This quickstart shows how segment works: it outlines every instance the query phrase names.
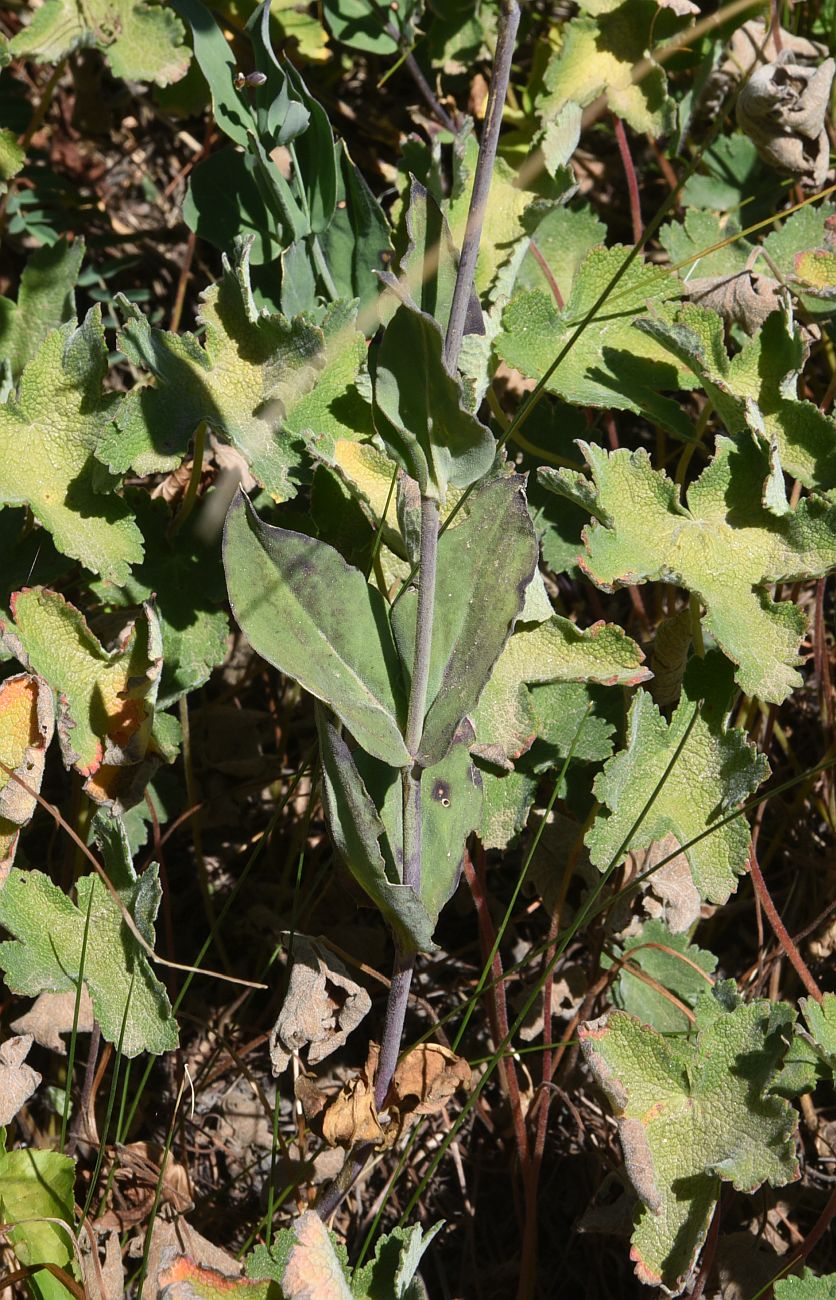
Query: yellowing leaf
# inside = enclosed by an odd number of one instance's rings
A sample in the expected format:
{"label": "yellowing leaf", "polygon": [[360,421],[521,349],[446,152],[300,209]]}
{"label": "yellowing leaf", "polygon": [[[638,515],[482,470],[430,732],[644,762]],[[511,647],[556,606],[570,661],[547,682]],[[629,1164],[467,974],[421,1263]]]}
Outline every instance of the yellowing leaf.
{"label": "yellowing leaf", "polygon": [[[54,730],[53,700],[51,692],[44,682],[25,674],[8,678],[0,684],[0,760],[35,791],[40,791],[46,752]],[[4,881],[13,862],[20,830],[30,819],[37,800],[0,767],[0,887]]]}
{"label": "yellowing leaf", "polygon": [[[259,482],[278,500],[295,494],[289,476],[301,463],[302,439],[290,431],[295,404],[309,393],[320,378],[326,354],[323,331],[299,317],[290,322],[280,315],[257,311],[249,284],[248,245],[242,245],[234,265],[225,260],[222,279],[203,293],[199,320],[205,327],[205,347],[190,333],[178,335],[153,328],[139,310],[125,298],[119,300],[125,323],[119,337],[120,347],[136,365],[151,373],[154,381],[131,391],[121,407],[114,426],[97,453],[117,473],[131,466],[140,474],[176,468],[201,422],[243,454]],[[310,437],[309,441],[331,449],[330,435]]]}
{"label": "yellowing leaf", "polygon": [[585,1058],[616,1114],[627,1173],[641,1202],[633,1232],[631,1253],[639,1280],[677,1295],[686,1287],[718,1197],[721,1180],[750,1193],[766,1182],[779,1187],[799,1177],[795,1149],[796,1113],[789,1103],[767,1092],[789,1043],[794,1014],[787,1005],[761,1000],[743,1005],[730,982],[702,995],[697,1003],[697,1037],[692,1041],[667,1038],[622,1011],[582,1026],[579,1032]]}
{"label": "yellowing leaf", "polygon": [[[12,1225],[7,1234],[21,1265],[52,1263],[72,1274],[74,1270],[74,1255],[71,1234],[74,1223],[74,1202],[73,1193],[75,1166],[74,1160],[55,1151],[31,1149],[20,1149],[0,1154],[0,1214],[3,1222]],[[68,1292],[61,1282],[46,1271],[38,1271],[31,1280],[32,1290],[39,1300],[67,1300]]]}
{"label": "yellowing leaf", "polygon": [[769,469],[765,455],[748,436],[737,442],[718,437],[715,457],[687,492],[687,508],[680,501],[679,489],[664,473],[653,470],[646,450],[607,452],[583,442],[580,447],[592,471],[592,480],[570,471],[541,470],[541,482],[593,513],[594,521],[584,532],[585,553],[579,558],[582,569],[604,590],[656,580],[676,584],[698,595],[705,606],[704,625],[737,668],[736,679],[745,692],[780,704],[800,682],[798,649],[807,619],[792,602],[773,602],[765,588],[771,583],[823,575],[836,563],[836,506],[819,499],[806,500],[780,518],[768,512],[761,501],[763,483]]}
{"label": "yellowing leaf", "polygon": [[506,767],[529,748],[538,730],[528,686],[550,682],[589,681],[612,685],[632,685],[649,677],[649,670],[641,667],[644,657],[639,647],[616,626],[599,622],[583,632],[567,619],[556,615],[538,625],[518,627],[508,641],[479,700],[474,719],[477,742],[473,748],[476,754],[497,766]]}
{"label": "yellowing leaf", "polygon": [[119,583],[127,577],[129,566],[142,559],[141,536],[123,501],[115,494],[108,476],[95,459],[119,401],[117,394],[102,394],[102,382],[107,369],[107,353],[98,306],[89,312],[80,327],[70,322],[49,334],[23,372],[17,396],[0,406],[0,504],[27,504],[41,523],[52,533],[57,549],[94,571]]}
{"label": "yellowing leaf", "polygon": [[90,630],[82,614],[57,593],[41,588],[30,588],[11,598],[15,624],[3,628],[3,637],[15,656],[51,686],[59,700],[58,733],[64,761],[89,779],[85,788],[97,802],[110,803],[128,799],[133,785],[140,777],[140,766],[157,748],[152,732],[157,687],[162,661],[158,621],[151,605],[146,605],[141,616],[127,629],[117,650],[107,652]]}
{"label": "yellowing leaf", "polygon": [[537,106],[543,118],[552,119],[571,100],[585,107],[602,95],[606,96],[608,106],[638,132],[649,132],[656,136],[666,134],[673,122],[674,106],[668,95],[664,70],[652,63],[639,80],[634,74],[634,66],[645,59],[658,7],[654,0],[626,0],[617,7],[607,6],[610,12],[599,12],[597,19],[583,14],[567,24],[561,49],[552,57],[544,77],[545,92]]}
{"label": "yellowing leaf", "polygon": [[744,818],[731,821],[687,848],[688,842],[707,831],[711,825],[752,793],[769,773],[769,764],[739,729],[727,729],[732,682],[731,665],[716,651],[703,660],[693,660],[686,674],[682,698],[669,724],[646,691],[638,691],[631,706],[627,729],[627,749],[608,760],[593,789],[604,807],[585,839],[593,864],[605,871],[615,858],[645,847],[671,833],[684,850],[700,897],[718,903],[725,902],[745,868],[750,833]]}

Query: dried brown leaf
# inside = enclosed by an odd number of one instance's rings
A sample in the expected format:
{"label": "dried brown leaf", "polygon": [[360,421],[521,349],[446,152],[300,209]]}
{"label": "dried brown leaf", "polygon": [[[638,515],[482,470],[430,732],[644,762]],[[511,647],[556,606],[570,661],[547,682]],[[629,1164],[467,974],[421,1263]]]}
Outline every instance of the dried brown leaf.
{"label": "dried brown leaf", "polygon": [[[84,1291],[90,1300],[121,1300],[124,1294],[124,1273],[119,1235],[115,1229],[109,1229],[102,1233],[93,1232],[93,1245],[87,1232],[83,1233],[80,1238],[82,1258]],[[104,1259],[99,1259],[99,1250],[104,1247]]]}
{"label": "dried brown leaf", "polygon": [[379,1046],[371,1042],[366,1063],[358,1075],[344,1084],[339,1093],[327,1103],[322,1122],[322,1136],[332,1146],[350,1146],[357,1142],[382,1143],[389,1140],[380,1124],[374,1100],[374,1081],[379,1055]]}
{"label": "dried brown leaf", "polygon": [[829,57],[815,69],[796,61],[792,50],[784,49],[774,62],[757,67],[740,89],[736,110],[738,124],[754,143],[760,156],[766,163],[791,176],[810,188],[819,189],[825,184],[829,165],[829,139],[825,125],[832,84],[836,73],[836,61]]}
{"label": "dried brown leaf", "polygon": [[[28,1011],[11,1023],[11,1028],[19,1034],[30,1034],[39,1045],[60,1055],[66,1055],[66,1047],[60,1035],[72,1032],[76,995],[75,990],[62,993],[45,992],[38,996]],[[92,1003],[86,985],[82,985],[76,1032],[89,1033],[93,1031],[94,1023]]]}
{"label": "dried brown leaf", "polygon": [[440,1044],[424,1043],[411,1050],[398,1064],[386,1099],[386,1108],[395,1114],[398,1135],[413,1117],[438,1113],[446,1107],[457,1091],[469,1091],[472,1085],[472,1073],[468,1062]]}
{"label": "dried brown leaf", "polygon": [[0,1125],[4,1126],[10,1124],[18,1112],[39,1086],[42,1076],[24,1062],[33,1042],[32,1034],[13,1036],[0,1045]]}
{"label": "dried brown leaf", "polygon": [[293,1054],[309,1044],[308,1062],[315,1065],[342,1045],[369,1011],[371,1002],[367,991],[350,977],[339,959],[311,939],[295,934],[289,986],[281,1011],[270,1036],[270,1054],[274,1076],[280,1075],[288,1065]]}

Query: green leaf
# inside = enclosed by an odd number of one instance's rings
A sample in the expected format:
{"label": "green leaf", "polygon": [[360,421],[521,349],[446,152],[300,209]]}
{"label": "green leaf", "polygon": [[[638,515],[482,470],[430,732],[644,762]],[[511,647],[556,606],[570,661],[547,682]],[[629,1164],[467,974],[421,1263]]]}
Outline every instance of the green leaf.
{"label": "green leaf", "polygon": [[[588,253],[605,242],[606,228],[591,208],[577,209],[556,206],[538,221],[531,236],[542,258],[547,264],[564,301],[568,298],[579,268]],[[517,272],[514,284],[516,290],[540,290],[553,296],[553,291],[541,263],[528,248]]]}
{"label": "green leaf", "polygon": [[[422,773],[422,872],[420,898],[434,926],[443,907],[451,896],[459,879],[465,842],[480,821],[482,800],[482,778],[470,758],[475,732],[467,719],[458,728],[448,753],[441,761]],[[390,879],[402,879],[403,811],[403,794],[400,771],[380,765],[358,751],[354,757],[363,781],[378,811],[386,833],[380,843]]]}
{"label": "green leaf", "polygon": [[[177,1048],[179,1034],[164,987],[156,978],[145,953],[125,923],[121,909],[97,875],[84,876],[77,881],[78,907],[40,871],[13,868],[0,894],[0,923],[14,938],[0,944],[0,964],[10,991],[31,997],[43,992],[73,992],[81,975],[90,994],[96,1019],[107,1042],[118,1044],[124,1023],[121,1052],[130,1059],[144,1052],[160,1054]],[[153,946],[154,924],[161,897],[157,865],[151,866],[138,878],[134,872],[123,825],[98,813],[94,826],[108,877],[144,939]],[[83,973],[80,962],[88,910],[90,918]]]}
{"label": "green leaf", "polygon": [[432,194],[414,178],[410,177],[409,201],[405,216],[407,246],[400,260],[400,274],[406,291],[421,311],[433,318],[446,334],[458,268],[458,255],[446,217]]}
{"label": "green leaf", "polygon": [[638,321],[638,327],[695,372],[729,433],[734,435],[747,430],[776,450],[781,468],[808,487],[828,490],[836,486],[836,424],[813,403],[798,398],[798,387],[810,347],[788,311],[772,312],[759,332],[730,359],[725,349],[723,324],[716,312],[687,304],[672,322],[651,319]]}
{"label": "green leaf", "polygon": [[760,160],[755,144],[743,132],[737,131],[721,136],[703,152],[700,165],[706,174],[696,174],[688,177],[681,196],[688,208],[709,209],[722,213],[745,211],[747,221],[755,222],[762,217],[774,214],[775,173]]}
{"label": "green leaf", "polygon": [[[658,239],[667,252],[679,275],[686,282],[692,277],[735,275],[745,270],[753,247],[744,237],[725,244],[724,242],[740,229],[732,219],[721,221],[716,213],[693,207],[686,210],[683,221],[667,223],[660,230]],[[706,252],[719,243],[724,243],[722,248]]]}
{"label": "green leaf", "polygon": [[228,649],[229,621],[224,608],[226,592],[219,548],[203,542],[199,529],[190,526],[191,520],[169,541],[171,514],[164,500],[151,498],[146,491],[129,492],[128,499],[145,539],[145,557],[122,586],[99,581],[93,588],[108,608],[115,609],[152,601],[161,627],[163,661],[156,706],[163,709],[206,682],[213,668],[222,663]]}
{"label": "green leaf", "polygon": [[688,509],[681,504],[678,487],[663,473],[653,470],[646,450],[606,452],[585,443],[580,447],[592,470],[592,481],[567,471],[541,470],[541,481],[594,513],[595,519],[584,535],[586,554],[580,558],[584,571],[604,590],[655,580],[676,584],[698,595],[706,607],[703,624],[737,667],[736,678],[745,693],[780,704],[801,681],[797,670],[799,641],[806,627],[806,616],[791,602],[775,603],[764,590],[769,583],[823,575],[836,563],[836,508],[819,499],[804,500],[791,512],[777,519],[761,502],[762,485],[770,470],[765,455],[749,437],[736,442],[718,437],[715,457],[687,492]]}
{"label": "green leaf", "polygon": [[[57,1265],[73,1276],[76,1270],[71,1234],[74,1226],[74,1197],[75,1163],[70,1157],[45,1149],[23,1148],[0,1154],[0,1219],[10,1225],[7,1234],[20,1264],[25,1266],[49,1263]],[[65,1286],[45,1269],[40,1269],[30,1276],[28,1283],[38,1300],[66,1300],[70,1294]],[[59,1220],[68,1226],[64,1227],[53,1220]]]}
{"label": "green leaf", "polygon": [[216,123],[238,145],[247,149],[250,135],[256,128],[255,118],[245,91],[237,91],[234,80],[238,67],[232,48],[223,35],[209,9],[199,0],[171,0],[171,7],[189,24],[192,34],[195,58],[208,84],[212,98],[212,109]]}
{"label": "green leaf", "polygon": [[[518,184],[517,173],[500,155],[495,161],[492,173],[488,205],[485,214],[475,277],[475,288],[478,295],[486,293],[495,280],[497,272],[509,259],[525,232],[523,214],[533,196]],[[479,149],[479,144],[472,130],[464,129],[455,140],[453,154],[453,192],[447,205],[446,214],[454,246],[461,248],[464,239]]]}
{"label": "green leaf", "polygon": [[543,118],[554,118],[568,102],[573,101],[584,107],[605,94],[610,110],[626,120],[635,131],[656,136],[665,135],[673,126],[674,106],[668,95],[664,70],[651,61],[646,74],[637,80],[634,74],[634,65],[644,62],[651,40],[651,29],[658,15],[656,0],[626,0],[617,7],[597,19],[584,15],[572,19],[564,28],[564,37],[560,50],[552,56],[544,76],[544,95],[538,100],[537,109]]}
{"label": "green leaf", "polygon": [[130,566],[142,558],[141,536],[124,502],[115,493],[96,457],[120,400],[116,393],[103,394],[101,385],[107,370],[107,354],[99,308],[93,308],[77,328],[73,321],[49,333],[22,373],[18,395],[0,406],[0,504],[25,504],[52,534],[58,550],[118,583],[125,580]]}
{"label": "green leaf", "polygon": [[383,209],[349,155],[344,140],[334,145],[338,161],[337,185],[334,215],[320,238],[321,249],[339,297],[359,300],[359,322],[364,334],[369,337],[376,332],[378,325],[376,305],[382,283],[376,273],[385,269],[392,255],[390,228]]}
{"label": "green leaf", "polygon": [[31,57],[40,62],[57,62],[73,50],[91,45],[98,47],[107,60],[115,77],[130,81],[152,81],[163,87],[185,76],[190,59],[189,49],[183,44],[184,29],[174,14],[159,5],[149,5],[138,0],[70,0],[45,0],[28,25],[12,38],[9,48],[14,57]]}
{"label": "green leaf", "polygon": [[323,800],[330,831],[339,852],[353,876],[377,906],[392,929],[401,952],[433,951],[432,935],[435,922],[414,890],[402,883],[397,869],[386,864],[380,841],[386,836],[386,828],[364,783],[352,754],[338,729],[322,709],[317,709],[317,720],[323,775]]}
{"label": "green leaf", "polygon": [[227,514],[224,537],[224,561],[232,612],[254,649],[282,672],[296,680],[315,697],[327,703],[368,753],[397,768],[410,762],[399,725],[404,709],[399,663],[383,599],[358,570],[347,565],[335,549],[315,539],[263,524],[240,489]]}
{"label": "green leaf", "polygon": [[474,752],[496,766],[507,767],[528,749],[537,734],[537,722],[529,690],[529,686],[551,682],[589,681],[612,685],[633,685],[649,676],[649,670],[641,667],[644,657],[640,649],[619,627],[599,622],[583,632],[567,619],[555,615],[536,626],[517,626],[496,664],[474,715],[477,743]]}
{"label": "green leaf", "polygon": [[2,127],[0,131],[0,195],[4,195],[8,188],[6,182],[11,179],[21,171],[26,161],[26,155],[24,150],[18,142],[16,134],[8,128]]}
{"label": "green leaf", "polygon": [[[620,966],[613,992],[615,1005],[663,1034],[685,1033],[689,1028],[689,1019],[659,988],[641,978],[642,973],[686,1006],[693,1009],[699,995],[705,992],[709,983],[699,972],[711,975],[717,966],[716,955],[690,943],[685,935],[672,933],[662,921],[651,918],[622,944],[618,957],[627,963]],[[608,959],[603,965],[609,967],[613,964]],[[638,967],[639,975],[631,973]]]}
{"label": "green leaf", "polygon": [[272,265],[281,253],[280,224],[275,214],[268,205],[259,183],[261,165],[253,155],[240,152],[232,146],[216,151],[197,165],[191,173],[183,206],[183,218],[191,230],[225,254],[233,247],[238,237],[250,239],[249,256],[253,266]]}
{"label": "green leaf", "polygon": [[531,806],[537,790],[538,780],[527,773],[512,771],[499,776],[483,768],[483,803],[482,824],[478,835],[484,847],[505,850],[513,843],[526,824]]}
{"label": "green leaf", "polygon": [[355,1271],[352,1282],[352,1290],[356,1296],[366,1297],[370,1300],[420,1300],[425,1291],[415,1289],[413,1284],[421,1259],[431,1242],[444,1225],[438,1222],[425,1232],[418,1224],[408,1228],[397,1228],[377,1239],[373,1260]]}
{"label": "green leaf", "polygon": [[[585,840],[594,866],[604,871],[618,854],[619,861],[628,851],[642,849],[671,833],[681,847],[739,804],[759,786],[769,773],[769,764],[741,730],[727,728],[733,677],[729,663],[716,651],[702,660],[693,660],[684,679],[682,698],[669,724],[646,691],[637,692],[629,713],[627,748],[609,760],[594,784],[595,795],[608,811],[601,811]],[[744,818],[736,818],[685,850],[695,884],[703,899],[724,903],[736,887],[737,876],[745,870],[750,834]]]}
{"label": "green leaf", "polygon": [[[249,284],[248,245],[241,245],[234,266],[225,261],[222,280],[203,294],[199,320],[205,327],[205,348],[190,334],[176,335],[153,328],[139,310],[125,298],[117,299],[126,321],[118,343],[132,361],[154,375],[154,382],[134,389],[123,402],[112,432],[103,442],[97,454],[119,473],[131,466],[140,474],[176,468],[201,422],[242,452],[257,479],[275,498],[284,499],[296,493],[288,475],[302,463],[302,440],[289,430],[296,402],[311,392],[325,363],[323,331],[301,319],[290,322],[279,315],[257,312]],[[330,447],[330,439],[311,436],[310,443]]]}
{"label": "green leaf", "polygon": [[30,256],[21,277],[17,303],[0,296],[0,354],[9,360],[13,378],[17,378],[27,363],[33,358],[51,330],[71,319],[75,320],[74,289],[84,251],[83,240],[68,243],[62,238],[51,246],[44,246]]}
{"label": "green leaf", "polygon": [[817,252],[828,252],[833,246],[833,220],[836,215],[836,207],[831,203],[823,203],[815,206],[808,205],[789,216],[763,240],[764,252],[776,269],[791,285],[795,285],[805,311],[814,319],[830,317],[834,311],[833,284],[823,286],[818,283],[818,274],[811,283],[806,277],[814,272]]}
{"label": "green leaf", "polygon": [[82,614],[57,593],[37,587],[18,592],[12,599],[14,626],[2,626],[2,637],[21,663],[50,685],[59,703],[57,729],[64,762],[88,778],[85,789],[96,802],[123,806],[137,801],[160,755],[153,731],[157,690],[162,663],[162,648],[158,621],[152,606],[147,604],[139,618],[128,626],[116,650],[107,651],[91,631]]}
{"label": "green leaf", "polygon": [[836,993],[824,993],[821,1003],[812,998],[801,999],[799,1004],[811,1038],[823,1063],[833,1079],[836,1079]]}
{"label": "green leaf", "polygon": [[388,450],[407,474],[418,482],[422,494],[443,502],[449,485],[461,488],[469,487],[492,468],[496,446],[491,432],[465,409],[461,384],[447,371],[443,358],[443,338],[436,320],[411,305],[400,305],[389,323],[373,365],[375,424]]}
{"label": "green leaf", "polygon": [[[518,475],[491,480],[468,498],[466,519],[441,535],[438,551],[435,612],[425,720],[418,760],[427,767],[444,757],[462,718],[474,710],[520,612],[537,563],[537,545],[524,494],[523,480]],[[412,665],[418,592],[412,587],[392,609],[392,625],[403,665]]]}
{"label": "green leaf", "polygon": [[357,302],[340,301],[330,305],[320,325],[324,341],[324,357],[321,370],[313,387],[301,395],[288,407],[285,423],[286,430],[316,445],[317,439],[324,448],[330,439],[335,443],[343,438],[354,441],[374,435],[371,405],[357,383],[361,370],[365,368],[367,350],[364,337],[357,327]]}
{"label": "green leaf", "polygon": [[[681,294],[681,283],[665,269],[635,260],[548,381],[547,389],[573,404],[644,412],[677,435],[691,440],[692,427],[677,404],[660,395],[659,390],[679,387],[679,373],[664,348],[650,341],[638,348],[632,322],[646,315],[649,303],[660,304]],[[628,249],[617,246],[592,249],[580,264],[563,311],[556,306],[552,296],[538,290],[517,294],[502,315],[502,331],[494,344],[500,358],[526,376],[539,379],[552,364],[624,262]]]}
{"label": "green leaf", "polygon": [[[46,751],[52,738],[54,727],[54,701],[51,692],[45,683],[27,674],[19,674],[5,679],[0,685],[0,760],[38,794],[44,771]],[[35,810],[37,800],[0,768],[0,889],[13,861],[21,827],[27,824]]]}
{"label": "green leaf", "polygon": [[580,1028],[581,1043],[589,1066],[616,1114],[627,1172],[640,1200],[631,1243],[638,1279],[677,1294],[686,1286],[717,1201],[721,1181],[729,1181],[738,1191],[752,1193],[765,1182],[779,1187],[799,1177],[795,1149],[796,1113],[787,1102],[766,1093],[786,1050],[794,1012],[785,1004],[759,1000],[743,1005],[729,983],[702,995],[697,1004],[697,1037],[692,1041],[668,1039],[621,1011]]}
{"label": "green leaf", "polygon": [[776,1300],[836,1300],[836,1273],[818,1277],[806,1267],[800,1277],[789,1277],[775,1282],[774,1290]]}

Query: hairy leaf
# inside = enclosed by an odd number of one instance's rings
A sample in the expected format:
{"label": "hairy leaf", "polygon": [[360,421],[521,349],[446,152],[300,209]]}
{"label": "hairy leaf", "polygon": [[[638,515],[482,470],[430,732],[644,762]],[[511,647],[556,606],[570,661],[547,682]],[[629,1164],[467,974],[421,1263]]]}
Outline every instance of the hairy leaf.
{"label": "hairy leaf", "polygon": [[722,320],[715,313],[690,304],[682,308],[675,321],[639,320],[636,325],[693,370],[699,379],[729,433],[735,435],[747,429],[777,451],[780,467],[808,487],[828,490],[836,485],[836,423],[813,403],[798,398],[798,385],[810,347],[786,310],[771,313],[760,331],[730,359],[725,349]]}
{"label": "hairy leaf", "polygon": [[0,357],[8,358],[13,378],[17,379],[27,363],[33,358],[51,330],[75,318],[74,290],[84,251],[84,243],[80,239],[68,244],[62,237],[51,246],[45,245],[30,256],[22,274],[16,302],[0,296]]}
{"label": "hairy leaf", "polygon": [[119,401],[117,394],[102,394],[102,384],[107,368],[107,354],[99,309],[93,308],[78,328],[72,321],[50,332],[22,373],[18,395],[0,406],[0,504],[26,504],[52,534],[57,548],[93,571],[120,583],[125,580],[130,566],[142,558],[141,536],[124,502],[114,493],[103,468],[96,459]]}
{"label": "hairy leaf", "polygon": [[11,600],[15,626],[0,625],[3,637],[20,661],[50,685],[58,700],[58,735],[64,762],[88,778],[85,789],[95,801],[121,807],[137,800],[161,751],[153,731],[157,690],[162,663],[162,648],[158,621],[152,606],[146,605],[141,616],[127,628],[117,649],[107,652],[91,631],[82,614],[57,593],[33,587],[16,594]]}
{"label": "hairy leaf", "polygon": [[358,570],[348,566],[336,550],[321,541],[264,524],[240,490],[229,509],[224,536],[224,561],[231,604],[236,619],[256,652],[330,706],[367,752],[396,767],[410,761],[399,727],[404,705],[398,658],[383,599]]}
{"label": "hairy leaf", "polygon": [[[648,303],[660,304],[681,294],[681,284],[664,268],[651,266],[636,260],[577,339],[547,382],[547,389],[574,404],[645,412],[655,421],[683,437],[691,438],[690,424],[674,402],[661,396],[659,390],[679,387],[680,372],[664,348],[652,342],[637,349],[632,323],[647,313]],[[580,264],[563,310],[558,309],[551,294],[538,290],[516,294],[502,316],[502,331],[494,344],[501,359],[530,377],[538,380],[553,363],[619,269],[630,250],[618,245],[608,248],[593,248]]]}
{"label": "hairy leaf", "polygon": [[[614,1004],[663,1034],[683,1033],[689,1029],[689,1020],[684,1011],[676,1005],[677,1001],[687,1008],[693,1008],[699,995],[707,990],[711,981],[706,978],[716,969],[717,959],[714,954],[690,943],[685,935],[673,933],[661,920],[651,919],[620,945],[618,977],[613,990]],[[672,994],[675,1001],[665,996],[665,990]]]}
{"label": "hairy leaf", "polygon": [[[40,871],[13,868],[0,894],[0,923],[14,938],[0,944],[0,966],[11,991],[32,997],[44,991],[63,992],[74,990],[82,977],[91,997],[96,1018],[107,1042],[117,1044],[122,1036],[122,1053],[129,1058],[144,1052],[160,1054],[176,1048],[179,1036],[164,986],[156,978],[145,953],[125,923],[122,911],[97,874],[77,880],[77,906]],[[96,823],[97,837],[109,879],[140,933],[152,946],[161,893],[156,864],[137,877],[133,869],[123,826],[99,814]],[[81,957],[89,910],[88,939],[82,972]]]}
{"label": "hairy leaf", "polygon": [[731,1182],[738,1191],[752,1192],[762,1185],[781,1186],[799,1177],[795,1149],[796,1111],[783,1099],[768,1095],[768,1088],[786,1050],[794,1012],[785,1004],[759,1000],[743,1005],[730,983],[702,995],[697,1003],[697,1035],[693,1042],[667,1038],[622,1011],[581,1027],[580,1036],[587,1062],[616,1113],[627,1172],[641,1202],[636,1216],[631,1253],[639,1279],[678,1295],[687,1284],[719,1194],[721,1180]]}
{"label": "hairy leaf", "polygon": [[652,469],[646,450],[606,452],[585,443],[580,446],[592,470],[592,480],[568,471],[541,470],[541,482],[585,507],[596,519],[584,533],[585,553],[579,558],[583,570],[604,590],[655,580],[676,584],[698,595],[705,606],[704,625],[737,666],[736,679],[745,692],[780,704],[800,682],[798,648],[807,620],[792,602],[774,603],[765,590],[768,583],[822,575],[836,563],[836,507],[818,499],[806,500],[780,518],[768,512],[761,501],[762,485],[770,470],[765,455],[748,436],[737,442],[718,437],[715,457],[687,492],[687,508],[681,504],[678,487],[663,473]]}
{"label": "hairy leaf", "polygon": [[671,833],[686,852],[695,884],[704,900],[725,903],[745,868],[749,844],[749,829],[743,817],[729,822],[690,847],[684,847],[752,793],[768,775],[770,765],[740,730],[727,728],[732,684],[731,665],[715,650],[704,661],[693,660],[684,680],[682,698],[669,724],[646,691],[639,689],[630,708],[626,749],[609,760],[594,784],[595,795],[604,806],[585,839],[593,864],[603,870],[630,851],[644,848]]}
{"label": "hairy leaf", "polygon": [[130,81],[153,81],[163,87],[185,76],[190,57],[188,48],[183,44],[184,30],[176,16],[159,5],[149,5],[140,0],[72,0],[45,0],[32,19],[10,42],[10,50],[14,57],[31,57],[40,62],[57,62],[73,50],[91,45],[97,46],[106,57],[114,76]]}
{"label": "hairy leaf", "polygon": [[154,382],[132,390],[120,409],[114,429],[97,452],[114,471],[132,467],[141,474],[177,467],[201,422],[242,452],[258,481],[278,500],[295,495],[288,475],[301,464],[301,440],[290,431],[294,407],[316,384],[324,363],[324,338],[320,329],[300,319],[290,322],[281,316],[256,310],[249,283],[248,245],[241,244],[234,265],[225,260],[222,280],[203,294],[200,321],[205,327],[205,348],[190,334],[176,335],[152,328],[146,318],[126,299],[119,299],[125,320],[119,344],[133,362],[152,373]]}
{"label": "hairy leaf", "polygon": [[641,667],[644,657],[638,646],[618,626],[599,622],[583,632],[564,617],[555,615],[536,626],[518,626],[503,650],[483,693],[474,717],[477,741],[474,752],[497,766],[505,767],[527,750],[538,733],[537,722],[528,687],[542,683],[579,681],[629,685],[645,680],[650,675],[648,669]]}
{"label": "hairy leaf", "polygon": [[0,686],[0,759],[6,768],[0,768],[0,888],[13,862],[20,830],[30,819],[35,809],[36,799],[7,773],[8,768],[39,794],[44,770],[46,750],[51,740],[54,728],[54,706],[52,693],[44,682],[27,674],[20,674],[5,679]]}
{"label": "hairy leaf", "polygon": [[[439,540],[434,625],[424,728],[418,756],[424,767],[439,761],[446,753],[462,718],[474,710],[521,610],[537,564],[537,544],[519,475],[491,480],[469,497],[465,521],[447,530]],[[418,593],[413,589],[405,593],[392,609],[392,625],[403,665],[412,666]]]}
{"label": "hairy leaf", "polygon": [[806,1267],[800,1277],[789,1277],[776,1281],[774,1289],[776,1300],[836,1300],[836,1273],[818,1277]]}

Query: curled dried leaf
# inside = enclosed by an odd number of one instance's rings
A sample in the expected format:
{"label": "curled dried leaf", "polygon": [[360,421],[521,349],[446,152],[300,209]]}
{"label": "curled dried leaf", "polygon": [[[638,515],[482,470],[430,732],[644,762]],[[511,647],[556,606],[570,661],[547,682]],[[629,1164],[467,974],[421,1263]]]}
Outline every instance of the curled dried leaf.
{"label": "curled dried leaf", "polygon": [[445,1108],[458,1090],[469,1091],[472,1085],[472,1073],[468,1062],[440,1044],[423,1043],[406,1054],[396,1068],[386,1099],[386,1108],[395,1115],[398,1136],[414,1117],[438,1113]]}
{"label": "curled dried leaf", "polygon": [[[59,993],[45,992],[39,995],[28,1011],[12,1023],[11,1027],[17,1034],[28,1034],[41,1046],[60,1055],[66,1055],[66,1047],[60,1035],[72,1032],[75,1015],[76,990]],[[83,984],[80,998],[75,1032],[90,1033],[94,1026],[93,1006],[87,986]]]}
{"label": "curled dried leaf", "polygon": [[828,56],[828,47],[782,28],[778,29],[777,38],[771,24],[757,19],[746,22],[733,33],[723,58],[708,79],[700,97],[699,110],[702,117],[711,117],[720,110],[729,91],[743,81],[760,64],[774,63],[782,51],[789,51],[796,63],[815,66]]}
{"label": "curled dried leaf", "polygon": [[332,1146],[351,1146],[358,1142],[388,1143],[388,1138],[379,1121],[374,1099],[374,1081],[379,1054],[378,1044],[370,1043],[368,1059],[359,1074],[344,1084],[340,1091],[327,1105],[322,1122],[323,1137]]}
{"label": "curled dried leaf", "polygon": [[10,1124],[20,1109],[32,1095],[40,1084],[42,1076],[24,1062],[33,1042],[32,1034],[11,1037],[0,1046],[0,1125]]}
{"label": "curled dried leaf", "polygon": [[757,67],[740,89],[736,110],[738,124],[754,143],[760,156],[766,163],[791,176],[810,188],[819,189],[825,184],[829,163],[829,141],[825,121],[836,65],[832,58],[825,59],[816,69],[797,61],[792,49],[783,49],[774,62]]}
{"label": "curled dried leaf", "polygon": [[686,282],[685,290],[689,298],[700,306],[716,311],[728,325],[737,325],[751,335],[758,332],[770,314],[782,306],[782,285],[773,277],[747,268],[739,272],[729,275],[719,275],[693,278]]}
{"label": "curled dried leaf", "polygon": [[296,934],[294,938],[289,988],[278,1018],[270,1034],[269,1047],[274,1076],[280,1075],[286,1068],[293,1054],[308,1045],[308,1062],[315,1065],[340,1047],[369,1011],[371,1000],[366,990],[349,976],[345,968],[336,956],[311,939]]}

